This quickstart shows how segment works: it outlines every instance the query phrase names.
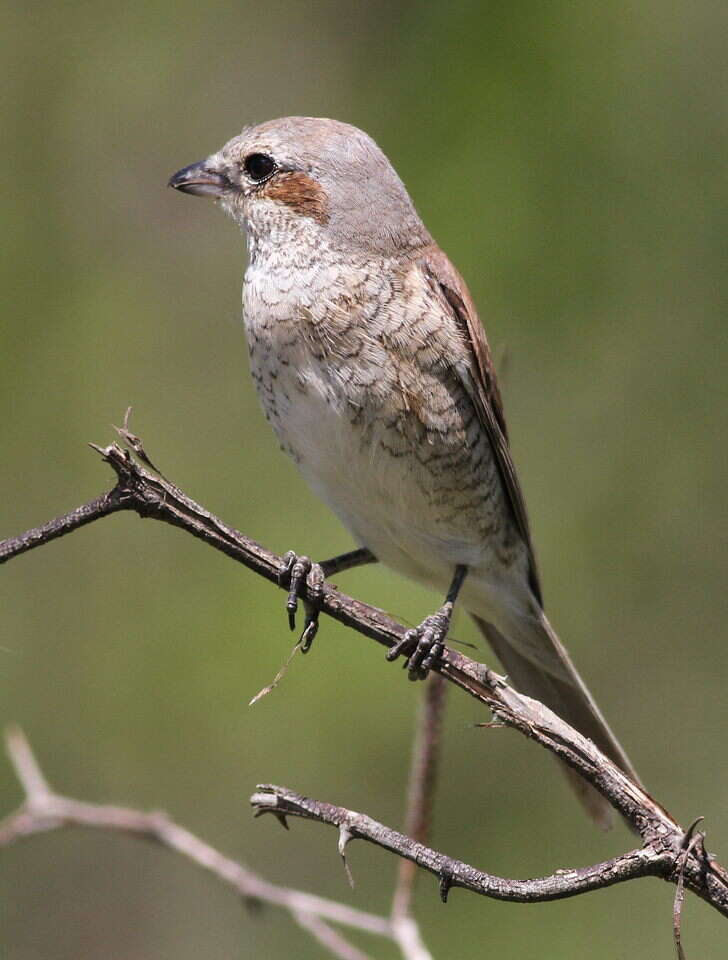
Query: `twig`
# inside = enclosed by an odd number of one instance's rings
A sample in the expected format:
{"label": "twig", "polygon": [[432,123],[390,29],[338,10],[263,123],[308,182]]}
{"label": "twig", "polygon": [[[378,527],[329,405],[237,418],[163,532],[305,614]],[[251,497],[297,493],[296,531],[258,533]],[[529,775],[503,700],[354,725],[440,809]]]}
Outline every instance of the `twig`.
{"label": "twig", "polygon": [[[34,834],[72,826],[117,830],[154,840],[189,859],[232,888],[248,902],[262,902],[285,909],[300,926],[311,934],[339,960],[369,960],[368,956],[352,945],[328,924],[333,923],[396,941],[391,922],[386,918],[298,890],[269,883],[238,862],[227,857],[173,821],[163,812],[145,812],[123,807],[82,802],[56,794],[48,785],[25,737],[18,728],[10,728],[5,737],[6,751],[25,793],[25,799],[19,808],[0,823],[0,849]],[[410,954],[402,953],[406,960],[411,960]]]}
{"label": "twig", "polygon": [[[429,836],[439,756],[446,687],[443,677],[435,673],[427,681],[421,703],[413,747],[408,789],[407,809],[404,827],[405,834],[418,843],[425,844]],[[392,922],[399,938],[410,943],[410,951],[425,960],[431,956],[424,945],[419,942],[419,932],[411,917],[412,903],[417,866],[412,860],[400,859],[391,913]]]}
{"label": "twig", "polygon": [[19,536],[0,541],[0,565],[12,558],[67,534],[83,526],[120,510],[130,508],[131,504],[126,502],[123,490],[118,486],[110,491],[81,506],[61,517],[52,520],[40,527],[31,529]]}
{"label": "twig", "polygon": [[696,827],[705,818],[699,817],[689,826],[684,836],[681,851],[676,864],[677,881],[676,890],[673,906],[673,937],[678,960],[686,960],[682,944],[681,930],[682,924],[682,910],[684,899],[684,869],[688,857],[698,843],[702,843],[704,837],[703,833],[695,833]]}
{"label": "twig", "polygon": [[[539,881],[514,881],[526,899],[553,894],[568,896],[611,883],[639,876],[658,875],[676,884],[678,879],[676,866],[685,832],[676,820],[640,786],[634,783],[588,740],[537,701],[518,693],[487,667],[447,648],[438,670],[443,677],[489,708],[495,720],[520,732],[565,761],[600,792],[641,837],[646,847],[592,868],[572,871]],[[149,472],[116,444],[97,450],[116,472],[118,481],[107,502],[103,497],[44,527],[0,545],[0,558],[7,559],[118,509],[132,509],[143,517],[151,517],[175,525],[233,558],[276,585],[284,568],[283,559],[219,520],[162,477]],[[325,583],[320,600],[321,612],[388,648],[402,638],[405,628],[376,608],[348,596]],[[684,858],[681,868],[685,886],[722,913],[728,916],[728,874],[699,843]],[[503,888],[495,877],[490,896]],[[135,450],[138,456],[141,443],[136,437]],[[442,888],[446,890],[450,882],[445,875]]]}
{"label": "twig", "polygon": [[293,915],[300,926],[306,930],[323,946],[334,956],[343,960],[370,960],[369,956],[352,945],[333,928],[323,921],[319,915],[303,912]]}
{"label": "twig", "polygon": [[648,845],[595,865],[558,871],[545,877],[526,880],[514,880],[493,875],[431,849],[361,813],[302,796],[286,788],[273,785],[259,785],[250,802],[258,816],[267,813],[304,818],[346,829],[352,839],[364,839],[416,864],[438,877],[441,899],[446,902],[451,888],[459,887],[493,899],[525,903],[543,902],[568,898],[587,892],[646,876],[667,877],[674,867],[674,856],[657,845]]}

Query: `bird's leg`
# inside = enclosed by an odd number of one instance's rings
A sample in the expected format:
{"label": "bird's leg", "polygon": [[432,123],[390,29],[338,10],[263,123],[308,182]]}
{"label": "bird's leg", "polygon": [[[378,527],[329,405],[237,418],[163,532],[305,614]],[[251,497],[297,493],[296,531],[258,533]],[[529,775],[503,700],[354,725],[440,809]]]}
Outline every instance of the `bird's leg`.
{"label": "bird's leg", "polygon": [[364,565],[378,562],[373,553],[367,547],[362,547],[336,556],[326,561],[322,561],[320,564],[325,577],[329,577],[338,573]]}
{"label": "bird's leg", "polygon": [[454,605],[467,574],[467,566],[458,564],[443,606],[436,613],[427,617],[418,627],[408,630],[403,638],[390,648],[386,655],[388,661],[393,661],[401,654],[405,654],[408,658],[405,664],[410,680],[424,679],[441,657],[444,650],[444,644],[451,622]]}
{"label": "bird's leg", "polygon": [[306,616],[300,641],[302,653],[307,653],[317,633],[320,604],[323,591],[325,577],[366,564],[377,562],[376,557],[366,548],[360,548],[319,563],[312,562],[308,557],[298,555],[293,551],[288,551],[283,558],[283,564],[279,576],[280,585],[288,587],[289,591],[286,604],[290,629],[294,631],[296,624],[296,615],[299,597],[303,600]]}

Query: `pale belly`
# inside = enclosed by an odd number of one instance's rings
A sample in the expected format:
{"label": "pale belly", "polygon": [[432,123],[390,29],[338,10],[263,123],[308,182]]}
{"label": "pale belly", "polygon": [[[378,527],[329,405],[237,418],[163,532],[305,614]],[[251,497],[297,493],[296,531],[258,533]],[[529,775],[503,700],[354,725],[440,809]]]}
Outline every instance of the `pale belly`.
{"label": "pale belly", "polygon": [[451,449],[447,437],[415,437],[375,410],[365,410],[367,390],[360,399],[360,406],[352,405],[339,385],[311,357],[296,350],[285,366],[267,351],[252,350],[253,374],[265,412],[286,452],[292,456],[308,484],[349,529],[358,544],[368,547],[381,563],[444,594],[458,564],[470,568],[463,596],[469,609],[486,617],[503,602],[503,592],[512,593],[511,580],[526,581],[509,528],[505,527],[502,495],[492,462],[481,463],[479,474],[469,467],[468,455],[488,461],[488,442],[463,456],[463,450]]}
{"label": "pale belly", "polygon": [[292,443],[298,451],[297,463],[301,473],[318,496],[330,506],[360,544],[369,547],[381,562],[411,577],[440,587],[451,578],[455,565],[481,566],[487,559],[488,549],[479,537],[458,524],[444,522],[435,512],[425,470],[414,456],[393,454],[387,451],[388,440],[386,427],[371,428],[366,432],[318,396],[293,405],[287,434],[293,431]]}

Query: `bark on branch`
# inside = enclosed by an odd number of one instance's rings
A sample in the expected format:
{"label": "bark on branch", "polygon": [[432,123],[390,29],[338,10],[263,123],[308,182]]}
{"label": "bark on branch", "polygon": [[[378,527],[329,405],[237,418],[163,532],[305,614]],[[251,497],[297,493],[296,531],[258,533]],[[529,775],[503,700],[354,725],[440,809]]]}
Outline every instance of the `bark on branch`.
{"label": "bark on branch", "polygon": [[[439,669],[440,675],[489,708],[496,719],[541,745],[575,769],[608,800],[642,839],[643,846],[603,864],[561,872],[540,880],[518,881],[494,877],[443,856],[364,817],[350,826],[354,834],[371,840],[446,878],[445,886],[461,886],[500,899],[540,900],[569,896],[641,876],[657,876],[691,890],[728,917],[728,874],[706,850],[703,835],[687,832],[656,800],[631,780],[592,744],[542,704],[517,692],[492,670],[449,648]],[[96,449],[115,471],[118,482],[111,492],[59,519],[0,544],[0,563],[95,520],[124,509],[177,526],[246,566],[269,581],[280,585],[283,559],[219,520],[155,471],[139,440],[125,429],[120,433],[137,457],[117,444]],[[353,598],[326,584],[320,602],[321,612],[388,648],[402,638],[405,628],[378,609]],[[340,825],[353,815],[347,810],[306,800],[280,787],[255,796],[260,810],[287,803],[292,809],[279,811]]]}
{"label": "bark on branch", "polygon": [[302,796],[284,787],[266,784],[258,786],[250,801],[257,815],[272,813],[279,817],[293,816],[335,826],[339,831],[339,848],[341,852],[353,839],[364,839],[418,865],[438,877],[441,899],[446,903],[450,889],[459,887],[490,898],[512,902],[531,903],[563,899],[626,881],[648,876],[666,876],[673,867],[675,858],[669,850],[662,849],[660,844],[648,844],[602,863],[590,866],[558,871],[546,877],[524,880],[514,880],[493,875],[436,851],[376,821],[364,814]]}

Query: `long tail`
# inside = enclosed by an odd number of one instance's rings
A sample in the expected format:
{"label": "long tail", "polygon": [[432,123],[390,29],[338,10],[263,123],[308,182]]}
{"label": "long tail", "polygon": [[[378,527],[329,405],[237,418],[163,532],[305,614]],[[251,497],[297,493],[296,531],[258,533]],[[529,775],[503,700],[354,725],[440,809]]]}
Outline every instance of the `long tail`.
{"label": "long tail", "polygon": [[[512,613],[502,625],[503,631],[473,613],[473,619],[493,649],[513,684],[520,692],[539,700],[551,709],[561,718],[591,740],[625,772],[639,784],[639,779],[623,749],[608,725],[558,637],[543,613],[539,611],[538,617],[522,616]],[[562,765],[568,780],[587,812],[598,825],[606,829],[612,824],[612,809],[602,796],[571,769]]]}

